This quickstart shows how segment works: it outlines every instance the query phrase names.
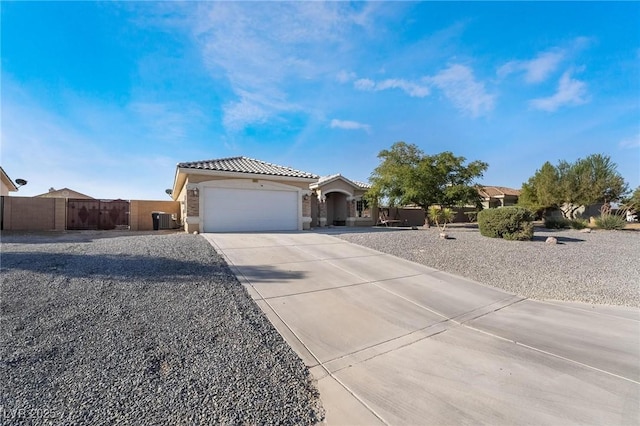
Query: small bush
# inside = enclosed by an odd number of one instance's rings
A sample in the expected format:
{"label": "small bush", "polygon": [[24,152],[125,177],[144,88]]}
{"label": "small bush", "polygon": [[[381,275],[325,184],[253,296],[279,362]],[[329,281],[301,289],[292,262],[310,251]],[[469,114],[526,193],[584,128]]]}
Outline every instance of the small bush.
{"label": "small bush", "polygon": [[544,219],[544,227],[548,229],[565,229],[570,227],[571,223],[572,222],[567,219],[560,217],[549,217]]}
{"label": "small bush", "polygon": [[503,238],[509,240],[531,240],[533,237],[534,228],[532,223],[534,216],[532,212],[522,207],[505,207],[501,208],[481,210],[478,215],[478,223],[481,235],[493,238]]}
{"label": "small bush", "polygon": [[588,221],[584,219],[580,219],[578,218],[570,221],[570,225],[572,229],[579,230],[586,228],[588,225]]}
{"label": "small bush", "polygon": [[626,226],[626,222],[624,218],[620,216],[611,214],[605,214],[596,219],[596,226],[601,229],[610,230],[618,230],[622,229]]}

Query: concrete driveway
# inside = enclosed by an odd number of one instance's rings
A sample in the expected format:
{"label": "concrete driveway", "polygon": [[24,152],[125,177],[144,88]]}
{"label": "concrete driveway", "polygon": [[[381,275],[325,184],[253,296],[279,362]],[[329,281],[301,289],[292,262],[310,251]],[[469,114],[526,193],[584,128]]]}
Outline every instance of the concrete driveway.
{"label": "concrete driveway", "polygon": [[319,233],[291,233],[202,234],[220,252],[283,337],[295,349],[317,379],[328,424],[603,424],[612,425],[640,423],[640,310],[630,308],[528,300],[455,276]]}

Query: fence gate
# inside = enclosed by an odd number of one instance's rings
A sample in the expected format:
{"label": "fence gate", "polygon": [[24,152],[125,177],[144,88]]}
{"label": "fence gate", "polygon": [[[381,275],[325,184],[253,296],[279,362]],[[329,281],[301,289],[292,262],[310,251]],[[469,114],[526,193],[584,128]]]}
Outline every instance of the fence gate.
{"label": "fence gate", "polygon": [[128,226],[130,207],[129,201],[121,200],[101,200],[79,199],[67,199],[67,230],[103,230],[114,229],[118,226]]}

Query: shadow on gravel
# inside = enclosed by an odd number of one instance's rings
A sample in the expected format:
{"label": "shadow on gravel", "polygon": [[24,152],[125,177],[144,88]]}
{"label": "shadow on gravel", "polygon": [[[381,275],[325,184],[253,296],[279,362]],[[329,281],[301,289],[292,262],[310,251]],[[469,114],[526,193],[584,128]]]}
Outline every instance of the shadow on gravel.
{"label": "shadow on gravel", "polygon": [[99,230],[79,231],[11,231],[3,230],[0,234],[3,243],[28,244],[72,243],[89,243],[99,239],[140,236],[147,235],[161,235],[183,233],[176,230],[138,231]]}
{"label": "shadow on gravel", "polygon": [[230,273],[227,266],[221,260],[216,263],[210,264],[147,256],[74,254],[31,252],[3,252],[2,257],[2,271],[16,269],[35,272],[64,275],[70,277],[104,276],[114,278],[183,278],[191,276],[204,277]]}
{"label": "shadow on gravel", "polygon": [[[586,240],[574,238],[569,237],[557,236],[554,235],[554,238],[556,238],[558,242],[558,244],[571,243],[579,242],[583,242]],[[542,242],[544,243],[548,237],[548,235],[543,236],[539,235],[534,235],[532,241],[537,242]]]}

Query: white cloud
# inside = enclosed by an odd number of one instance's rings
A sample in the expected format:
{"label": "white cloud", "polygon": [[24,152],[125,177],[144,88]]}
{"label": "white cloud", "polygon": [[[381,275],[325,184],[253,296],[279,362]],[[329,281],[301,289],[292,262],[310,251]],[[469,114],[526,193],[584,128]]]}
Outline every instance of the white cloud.
{"label": "white cloud", "polygon": [[562,46],[554,47],[539,53],[534,58],[527,60],[516,60],[510,61],[498,68],[497,73],[498,77],[505,77],[511,74],[520,72],[524,73],[524,81],[530,84],[544,82],[556,72],[562,63],[570,59],[573,55],[586,48],[590,44],[591,40],[586,37],[577,37]]}
{"label": "white cloud", "polygon": [[530,100],[530,104],[533,108],[552,112],[563,106],[577,106],[588,102],[587,87],[586,83],[582,81],[571,78],[571,71],[566,71],[560,79],[556,93],[549,97]]}
{"label": "white cloud", "polygon": [[484,84],[476,80],[471,69],[463,65],[453,65],[441,71],[433,77],[425,77],[424,80],[429,82],[443,91],[444,95],[451,101],[456,108],[475,117],[479,116],[494,109],[495,96],[486,92]]}
{"label": "white cloud", "polygon": [[566,56],[565,52],[560,50],[549,51],[538,54],[535,58],[527,61],[511,61],[500,67],[497,72],[499,77],[504,77],[510,74],[520,71],[524,72],[524,78],[527,83],[539,83],[544,81],[555,71]]}
{"label": "white cloud", "polygon": [[355,79],[357,75],[353,72],[348,72],[344,70],[342,70],[337,74],[336,78],[338,82],[342,83],[346,83]]}
{"label": "white cloud", "polygon": [[354,87],[359,90],[367,91],[371,91],[375,90],[376,84],[373,80],[364,78],[365,79],[359,79],[354,82]]}
{"label": "white cloud", "polygon": [[238,90],[239,101],[231,102],[223,106],[224,117],[223,118],[223,125],[230,130],[239,130],[252,124],[261,124],[266,122],[275,115],[282,113],[299,111],[301,107],[294,103],[286,100],[286,96],[275,91],[255,92]]}
{"label": "white cloud", "polygon": [[[280,114],[298,110],[307,102],[307,98],[296,98],[298,91],[297,87],[336,72],[337,52],[353,43],[348,33],[355,27],[367,26],[372,18],[371,13],[375,5],[354,5],[336,2],[261,2],[255,3],[233,2],[202,2],[199,6],[192,28],[194,35],[200,46],[204,60],[214,79],[225,78],[239,100],[224,107],[223,124],[231,130],[236,130],[252,123],[266,121]],[[344,71],[337,74],[338,82],[355,78],[354,74]]]}
{"label": "white cloud", "polygon": [[367,124],[360,123],[355,121],[332,119],[330,125],[331,128],[338,128],[348,130],[365,130],[368,134],[371,130],[371,126]]}
{"label": "white cloud", "polygon": [[425,97],[430,94],[430,90],[428,86],[422,85],[402,79],[388,79],[378,82],[376,82],[370,79],[359,79],[354,82],[354,87],[359,90],[368,91],[381,91],[391,89],[399,89],[403,91],[411,97]]}
{"label": "white cloud", "polygon": [[640,132],[635,135],[624,139],[620,141],[619,146],[620,148],[627,149],[640,148]]}

